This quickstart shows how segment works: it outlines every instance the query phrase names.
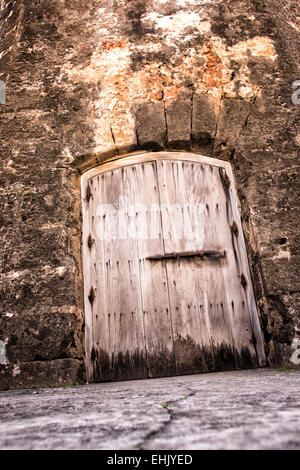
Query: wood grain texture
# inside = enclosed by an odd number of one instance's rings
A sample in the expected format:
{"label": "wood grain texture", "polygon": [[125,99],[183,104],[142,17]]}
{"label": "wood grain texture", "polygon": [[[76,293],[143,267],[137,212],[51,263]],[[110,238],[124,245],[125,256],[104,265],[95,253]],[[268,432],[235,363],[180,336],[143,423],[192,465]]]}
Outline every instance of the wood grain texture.
{"label": "wood grain texture", "polygon": [[117,380],[202,372],[207,371],[254,367],[265,364],[263,344],[251,281],[231,167],[228,163],[192,154],[158,152],[130,157],[107,163],[86,173],[82,178],[83,210],[83,258],[85,297],[87,374],[90,381]]}
{"label": "wood grain texture", "polygon": [[[146,257],[151,254],[164,252],[164,245],[162,234],[161,220],[159,211],[160,205],[156,166],[155,161],[133,166],[135,203],[139,221],[138,234],[137,240],[139,257],[143,308],[149,377],[168,376],[175,374],[175,367],[173,343],[172,321],[170,314],[170,305],[166,267],[164,262],[151,263]],[[140,210],[146,210],[145,215],[141,217]],[[151,233],[154,220],[155,230]],[[145,234],[145,226],[148,230]]]}
{"label": "wood grain texture", "polygon": [[87,382],[94,382],[94,373],[92,357],[93,347],[93,315],[92,306],[88,298],[92,283],[91,282],[91,252],[88,245],[88,241],[90,236],[90,212],[91,210],[89,206],[90,184],[88,179],[82,177],[81,182],[82,206],[83,219],[82,226],[82,239],[83,249],[82,247],[83,261],[84,287],[84,300],[85,322],[85,352],[86,378]]}
{"label": "wood grain texture", "polygon": [[[181,374],[202,371],[204,367],[202,353],[203,347],[197,300],[194,283],[194,273],[195,267],[193,259],[171,259],[166,261],[171,307],[171,314],[173,322],[175,356],[177,372]],[[159,189],[162,212],[162,225],[164,236],[165,253],[172,253],[201,250],[203,242],[200,237],[201,226],[197,232],[197,222],[201,223],[201,213],[196,210],[195,216],[199,215],[198,220],[194,220],[188,209],[192,209],[195,202],[201,204],[201,201],[195,201],[193,195],[188,191],[186,183],[191,184],[185,180],[185,166],[194,164],[180,161],[164,161],[157,161]]]}
{"label": "wood grain texture", "polygon": [[95,278],[97,289],[94,317],[94,347],[98,354],[94,362],[95,378],[101,380],[117,380],[143,378],[147,377],[146,368],[146,358],[142,312],[138,255],[134,219],[134,205],[133,184],[131,168],[129,167],[105,173],[94,178],[94,206],[91,211],[95,216],[95,226],[97,230],[92,232],[95,239],[95,256],[92,262]]}

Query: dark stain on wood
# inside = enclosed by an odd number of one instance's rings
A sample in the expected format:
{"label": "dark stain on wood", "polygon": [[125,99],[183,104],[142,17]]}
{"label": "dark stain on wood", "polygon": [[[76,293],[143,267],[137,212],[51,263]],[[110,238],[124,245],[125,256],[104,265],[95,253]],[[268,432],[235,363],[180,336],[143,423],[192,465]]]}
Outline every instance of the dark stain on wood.
{"label": "dark stain on wood", "polygon": [[173,253],[167,253],[163,255],[155,255],[147,257],[146,256],[146,260],[152,261],[156,261],[170,259],[189,258],[194,257],[198,257],[202,259],[206,259],[213,260],[224,258],[226,257],[226,251],[221,252],[217,251],[209,250],[211,251],[192,251]]}
{"label": "dark stain on wood", "polygon": [[95,352],[95,356],[93,360],[93,362],[94,378],[95,382],[100,382],[113,380],[112,379],[110,367],[110,361],[109,354],[105,351],[101,349],[97,349]]}
{"label": "dark stain on wood", "polygon": [[176,362],[177,374],[180,375],[228,370],[259,367],[258,366],[256,354],[252,355],[247,347],[243,347],[240,352],[234,347],[230,346],[224,342],[220,344],[213,344],[210,346],[200,348],[190,337],[184,338],[179,337],[174,342],[175,352],[180,358],[180,362]]}
{"label": "dark stain on wood", "polygon": [[229,199],[230,197],[229,189],[230,187],[230,180],[224,168],[219,168],[219,173],[222,185],[227,198]]}
{"label": "dark stain on wood", "polygon": [[252,333],[251,343],[255,346],[256,346],[257,342],[256,338],[253,332]]}
{"label": "dark stain on wood", "polygon": [[90,292],[88,296],[89,301],[92,306],[95,298],[95,292],[93,288],[94,287],[91,287]]}
{"label": "dark stain on wood", "polygon": [[117,381],[161,377],[202,373],[258,367],[256,355],[251,354],[247,347],[243,347],[240,352],[224,343],[217,345],[213,344],[209,347],[201,347],[194,342],[191,337],[184,338],[179,336],[174,342],[175,354],[180,358],[175,365],[173,353],[165,349],[151,355],[145,355],[144,351],[137,350],[132,353],[128,351],[125,353],[109,354],[100,347],[96,351],[93,347],[91,357],[93,364],[95,382]]}
{"label": "dark stain on wood", "polygon": [[94,361],[96,357],[96,352],[94,348],[95,347],[92,347],[91,356],[91,360]]}
{"label": "dark stain on wood", "polygon": [[92,195],[91,191],[90,186],[91,185],[87,184],[85,197],[87,202],[89,202],[90,199]]}
{"label": "dark stain on wood", "polygon": [[256,352],[253,356],[247,347],[243,347],[237,357],[237,362],[238,360],[237,367],[239,369],[247,369],[254,368],[258,367],[257,357],[256,356]]}
{"label": "dark stain on wood", "polygon": [[100,347],[96,352],[93,366],[94,368],[94,376],[96,382],[111,381],[117,381],[147,378],[147,367],[146,358],[144,352],[137,350],[132,353],[128,351],[125,353],[109,354]]}
{"label": "dark stain on wood", "polygon": [[160,348],[155,354],[151,354],[147,353],[148,375],[149,378],[160,377],[172,376],[176,375],[176,370],[174,358],[174,352],[169,350],[165,348]]}
{"label": "dark stain on wood", "polygon": [[213,345],[212,349],[213,353],[214,361],[214,369],[215,371],[226,370],[232,370],[236,369],[236,353],[234,348],[229,346],[228,344],[222,343],[219,345]]}
{"label": "dark stain on wood", "polygon": [[208,356],[204,357],[203,352],[200,346],[195,343],[192,338],[188,337],[182,337],[180,334],[174,341],[174,346],[176,362],[176,369],[178,375],[187,374],[191,374],[196,373],[199,371],[209,371],[209,366],[212,362],[211,350]]}
{"label": "dark stain on wood", "polygon": [[239,264],[239,260],[236,249],[235,244],[234,234],[232,230],[231,233],[231,237],[232,245],[234,256],[236,266],[238,273],[240,269]]}
{"label": "dark stain on wood", "polygon": [[234,220],[231,226],[231,231],[235,236],[237,238],[239,234],[239,230],[237,225],[235,221]]}
{"label": "dark stain on wood", "polygon": [[241,275],[241,283],[244,289],[246,289],[247,285],[248,284],[246,279],[243,273]]}
{"label": "dark stain on wood", "polygon": [[88,237],[87,244],[89,248],[90,250],[93,244],[93,240],[90,234]]}

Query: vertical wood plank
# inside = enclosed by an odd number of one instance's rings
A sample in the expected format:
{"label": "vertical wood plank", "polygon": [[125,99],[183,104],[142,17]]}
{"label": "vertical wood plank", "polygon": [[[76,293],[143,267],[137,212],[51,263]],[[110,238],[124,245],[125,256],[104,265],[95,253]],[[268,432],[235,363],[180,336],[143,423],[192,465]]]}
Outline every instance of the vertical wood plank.
{"label": "vertical wood plank", "polygon": [[94,373],[92,356],[93,352],[93,315],[92,306],[88,298],[91,287],[91,272],[90,268],[91,264],[91,253],[88,246],[88,242],[90,235],[90,214],[91,210],[90,203],[90,186],[89,182],[82,178],[81,183],[83,218],[83,225],[82,229],[83,233],[82,239],[83,249],[83,263],[84,285],[84,299],[85,321],[85,352],[86,378],[87,382],[94,382]]}
{"label": "vertical wood plank", "polygon": [[[240,268],[237,262],[233,241],[234,226],[231,210],[232,201],[227,187],[230,183],[225,170],[214,167],[205,166],[206,178],[210,186],[206,199],[205,236],[205,242],[204,249],[211,249],[215,247],[219,250],[226,250],[226,257],[217,270],[212,264],[206,265],[206,281],[210,291],[209,307],[214,304],[216,309],[210,308],[211,320],[214,326],[214,342],[217,346],[218,358],[214,360],[218,369],[225,369],[227,364],[233,363],[233,350],[236,367],[250,367],[257,366],[257,361],[255,349],[252,343],[252,332],[249,311],[244,292],[241,285]],[[228,331],[224,340],[224,329]]]}
{"label": "vertical wood plank", "polygon": [[138,250],[140,267],[141,285],[146,342],[148,371],[149,377],[158,377],[175,375],[175,366],[172,325],[166,269],[165,263],[146,261],[145,257],[164,252],[162,235],[156,164],[155,162],[149,162],[144,164],[136,165],[132,167],[135,204],[137,219],[136,218],[138,237]]}
{"label": "vertical wood plank", "polygon": [[[177,373],[182,374],[193,373],[206,370],[206,365],[203,353],[203,342],[199,308],[198,304],[194,279],[195,273],[194,259],[166,260],[171,307],[171,314],[173,322],[174,344]],[[157,161],[159,188],[162,213],[162,223],[165,249],[166,253],[172,253],[197,250],[201,249],[201,238],[200,233],[197,229],[197,225],[202,223],[201,216],[202,211],[201,200],[195,199],[190,187],[186,184],[185,177],[186,166],[190,164],[193,170],[197,170],[192,163],[169,161]],[[190,212],[194,210],[194,214]]]}
{"label": "vertical wood plank", "polygon": [[215,250],[222,253],[226,252],[226,258],[219,260],[212,260],[208,259],[201,265],[201,269],[198,273],[199,279],[198,286],[204,286],[204,297],[198,294],[201,304],[201,311],[203,311],[203,315],[209,317],[210,329],[210,338],[212,362],[212,370],[220,370],[233,369],[237,366],[236,358],[237,360],[236,346],[232,329],[231,319],[228,312],[228,307],[226,299],[226,293],[227,287],[224,282],[223,271],[227,269],[228,248],[225,235],[228,228],[219,217],[224,203],[224,196],[216,177],[217,168],[209,165],[202,165],[202,182],[204,190],[204,202],[205,206],[204,217],[204,250]]}
{"label": "vertical wood plank", "polygon": [[[95,367],[95,374],[96,380],[117,380],[145,378],[147,374],[140,284],[136,236],[134,232],[134,214],[133,183],[130,168],[122,168],[111,172],[104,173],[94,179],[94,209],[95,219],[92,232],[95,240],[94,263],[95,280],[97,287],[94,316],[94,348],[96,352]],[[127,231],[133,227],[133,231],[130,236]]]}
{"label": "vertical wood plank", "polygon": [[[251,340],[250,341],[255,350],[259,366],[263,366],[266,365],[266,360],[262,335],[258,317],[248,260],[242,226],[238,207],[236,191],[232,170],[230,166],[226,171],[229,183],[229,189],[226,190],[224,186],[224,171],[226,170],[219,169],[219,174],[223,184],[224,192],[229,191],[230,204],[229,208],[231,219],[231,226],[232,246],[240,282],[242,286],[242,303],[243,317],[247,316],[243,314],[245,309],[248,313],[249,317],[248,327],[241,325],[240,328],[244,334],[249,328],[251,336]],[[244,368],[247,357],[246,357],[241,361]],[[239,337],[242,338],[242,333]]]}
{"label": "vertical wood plank", "polygon": [[[197,266],[194,279],[198,303],[203,340],[203,353],[208,370],[219,370],[234,369],[236,365],[236,358],[235,345],[230,320],[223,297],[226,289],[223,277],[223,271],[226,267],[227,260],[210,258],[200,260],[195,258],[194,262]],[[222,253],[227,250],[223,234],[224,227],[217,222],[214,209],[221,205],[222,195],[215,183],[214,176],[216,168],[210,165],[203,165],[197,164],[196,169],[188,164],[185,173],[185,179],[194,193],[194,201],[201,201],[203,209],[201,222],[202,226],[202,249],[216,251]]]}

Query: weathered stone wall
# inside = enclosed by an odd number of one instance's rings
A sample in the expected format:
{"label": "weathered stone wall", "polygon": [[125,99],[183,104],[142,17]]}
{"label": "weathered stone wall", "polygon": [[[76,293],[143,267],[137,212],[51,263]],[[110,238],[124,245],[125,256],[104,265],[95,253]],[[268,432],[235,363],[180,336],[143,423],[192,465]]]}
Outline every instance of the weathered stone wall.
{"label": "weathered stone wall", "polygon": [[299,218],[297,156],[299,149],[299,106],[292,103],[292,82],[299,78],[299,39],[298,2],[293,0],[104,0],[17,0],[13,1],[1,0],[0,80],[6,83],[7,103],[0,106],[1,132],[1,207],[0,344],[1,348],[0,383],[2,388],[72,383],[84,379],[84,355],[83,346],[84,324],[80,243],[81,231],[80,206],[80,172],[110,157],[143,150],[184,149],[231,161],[237,182],[251,270],[270,365],[300,363],[296,350],[300,337],[299,310],[297,222]]}

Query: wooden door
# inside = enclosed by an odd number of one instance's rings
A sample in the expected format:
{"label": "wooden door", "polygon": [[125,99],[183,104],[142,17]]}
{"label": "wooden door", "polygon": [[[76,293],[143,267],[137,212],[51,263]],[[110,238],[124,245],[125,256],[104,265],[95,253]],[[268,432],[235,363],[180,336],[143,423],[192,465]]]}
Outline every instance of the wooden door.
{"label": "wooden door", "polygon": [[253,367],[264,365],[265,360],[261,333],[253,293],[231,169],[228,163],[192,154],[159,152],[126,158],[105,164],[86,173],[82,179],[83,209],[83,253],[85,300],[87,372],[89,381],[121,380]]}

